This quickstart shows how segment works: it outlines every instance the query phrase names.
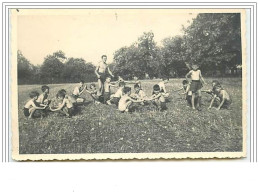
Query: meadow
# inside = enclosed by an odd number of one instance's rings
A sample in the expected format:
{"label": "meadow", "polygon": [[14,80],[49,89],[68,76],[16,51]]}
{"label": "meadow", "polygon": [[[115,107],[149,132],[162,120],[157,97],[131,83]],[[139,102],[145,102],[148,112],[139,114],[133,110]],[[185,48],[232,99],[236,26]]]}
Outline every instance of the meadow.
{"label": "meadow", "polygon": [[[28,95],[31,90],[36,90],[40,92],[40,85],[18,85],[18,107],[19,129],[19,154],[54,154],[77,153],[122,153],[177,152],[235,152],[242,151],[242,144],[243,140],[242,131],[242,78],[218,78],[222,85],[231,95],[233,102],[229,110],[224,109],[217,111],[216,109],[206,110],[209,105],[210,95],[203,93],[202,102],[202,111],[193,110],[187,106],[186,102],[177,92],[173,93],[171,91],[181,87],[182,79],[171,79],[166,86],[171,95],[167,104],[168,110],[161,112],[156,110],[153,105],[139,107],[139,109],[132,113],[121,113],[116,109],[115,105],[111,106],[101,104],[96,106],[86,92],[81,95],[87,99],[85,105],[80,106],[76,115],[71,118],[63,117],[50,112],[47,116],[28,120],[23,114],[23,108],[26,102],[29,98]],[[54,98],[57,91],[63,88],[71,94],[76,84],[51,84],[49,97]],[[152,86],[158,82],[157,80],[142,81],[142,87],[147,94],[151,95]],[[211,83],[212,79],[205,78],[207,83],[203,89],[211,89]]]}

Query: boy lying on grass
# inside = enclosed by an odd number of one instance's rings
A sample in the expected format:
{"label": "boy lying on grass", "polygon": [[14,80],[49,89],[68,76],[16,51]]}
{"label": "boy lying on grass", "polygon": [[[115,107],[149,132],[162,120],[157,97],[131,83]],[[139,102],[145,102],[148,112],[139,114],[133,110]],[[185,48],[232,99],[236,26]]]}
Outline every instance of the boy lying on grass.
{"label": "boy lying on grass", "polygon": [[107,101],[107,104],[109,105],[116,104],[114,105],[118,106],[119,101],[123,95],[123,90],[125,86],[125,82],[124,81],[120,81],[119,83],[119,87],[115,94],[111,95],[110,99]]}
{"label": "boy lying on grass", "polygon": [[72,102],[64,92],[65,91],[59,91],[56,96],[59,101],[63,103],[59,103],[58,107],[56,108],[54,108],[50,107],[50,110],[54,112],[58,111],[59,112],[66,115],[67,117],[71,118],[74,112],[74,106]]}
{"label": "boy lying on grass", "polygon": [[131,88],[129,87],[124,87],[123,92],[124,95],[120,98],[118,106],[119,111],[124,112],[131,112],[133,107],[132,106],[133,103],[140,103],[144,101],[142,100],[136,100],[131,97],[130,96],[131,92]]}
{"label": "boy lying on grass", "polygon": [[35,101],[38,99],[39,95],[40,94],[36,91],[32,91],[29,95],[30,99],[31,98],[25,105],[23,109],[24,113],[24,115],[30,119],[33,118],[33,114],[34,114],[36,110],[43,110],[48,106],[46,105],[42,106],[38,106],[39,104]]}
{"label": "boy lying on grass", "polygon": [[223,88],[218,81],[214,80],[212,83],[212,88],[213,86],[212,93],[214,94],[209,107],[207,108],[210,109],[211,109],[216,98],[217,99],[218,97],[219,103],[219,104],[217,108],[215,109],[220,110],[222,108],[230,109],[229,108],[229,107],[232,102],[232,101],[229,94],[228,94],[226,90],[223,89]]}
{"label": "boy lying on grass", "polygon": [[97,95],[98,92],[97,91],[96,85],[93,83],[91,84],[90,85],[90,90],[86,89],[85,91],[88,93],[89,93],[93,100],[95,104],[100,104],[100,96]]}

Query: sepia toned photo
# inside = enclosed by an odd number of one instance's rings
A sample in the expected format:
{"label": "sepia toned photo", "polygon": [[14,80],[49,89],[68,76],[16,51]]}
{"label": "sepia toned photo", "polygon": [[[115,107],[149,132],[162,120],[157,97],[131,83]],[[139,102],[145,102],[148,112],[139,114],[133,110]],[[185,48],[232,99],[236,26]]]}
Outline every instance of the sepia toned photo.
{"label": "sepia toned photo", "polygon": [[246,12],[242,9],[214,9],[210,10],[200,9],[51,9],[13,9],[10,13],[11,22],[10,26],[12,71],[11,70],[12,90],[11,114],[12,118],[12,156],[14,160],[56,160],[149,159],[214,158],[241,158],[246,156],[246,81],[245,24]]}

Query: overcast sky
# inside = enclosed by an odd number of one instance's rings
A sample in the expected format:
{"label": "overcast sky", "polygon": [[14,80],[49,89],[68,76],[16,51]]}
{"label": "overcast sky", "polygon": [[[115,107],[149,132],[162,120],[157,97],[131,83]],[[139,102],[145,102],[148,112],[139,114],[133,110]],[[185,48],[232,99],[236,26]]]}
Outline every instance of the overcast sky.
{"label": "overcast sky", "polygon": [[162,39],[170,36],[181,35],[181,31],[182,25],[186,26],[189,25],[188,20],[190,21],[198,14],[184,13],[177,13],[173,10],[161,10],[157,9],[151,10],[84,10],[74,14],[63,12],[59,14],[51,15],[42,14],[24,15],[18,15],[17,28],[18,49],[22,51],[23,55],[33,64],[42,64],[45,56],[61,49],[68,57],[82,58],[89,62],[96,64],[100,60],[100,56],[104,54],[108,55],[108,62],[112,62],[114,52],[121,47],[130,45],[137,40],[137,38],[143,34],[143,32],[153,30],[155,41],[160,45]]}

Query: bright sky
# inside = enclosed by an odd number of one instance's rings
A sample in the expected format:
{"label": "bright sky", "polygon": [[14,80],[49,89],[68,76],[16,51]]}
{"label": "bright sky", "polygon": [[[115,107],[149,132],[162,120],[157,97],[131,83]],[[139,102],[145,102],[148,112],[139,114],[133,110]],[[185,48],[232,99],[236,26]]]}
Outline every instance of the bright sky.
{"label": "bright sky", "polygon": [[101,55],[106,54],[108,57],[108,63],[112,62],[114,52],[118,49],[124,46],[129,46],[134,42],[146,31],[152,30],[154,34],[154,39],[161,46],[161,40],[169,36],[182,35],[182,25],[186,26],[189,25],[188,20],[190,21],[198,14],[182,13],[177,13],[173,10],[161,10],[157,9],[147,10],[90,10],[86,10],[70,13],[62,12],[49,15],[39,13],[30,15],[19,15],[17,22],[17,31],[18,49],[22,51],[23,55],[34,65],[43,63],[44,57],[56,51],[61,50],[65,53],[67,57],[83,58],[88,62],[98,63]]}

